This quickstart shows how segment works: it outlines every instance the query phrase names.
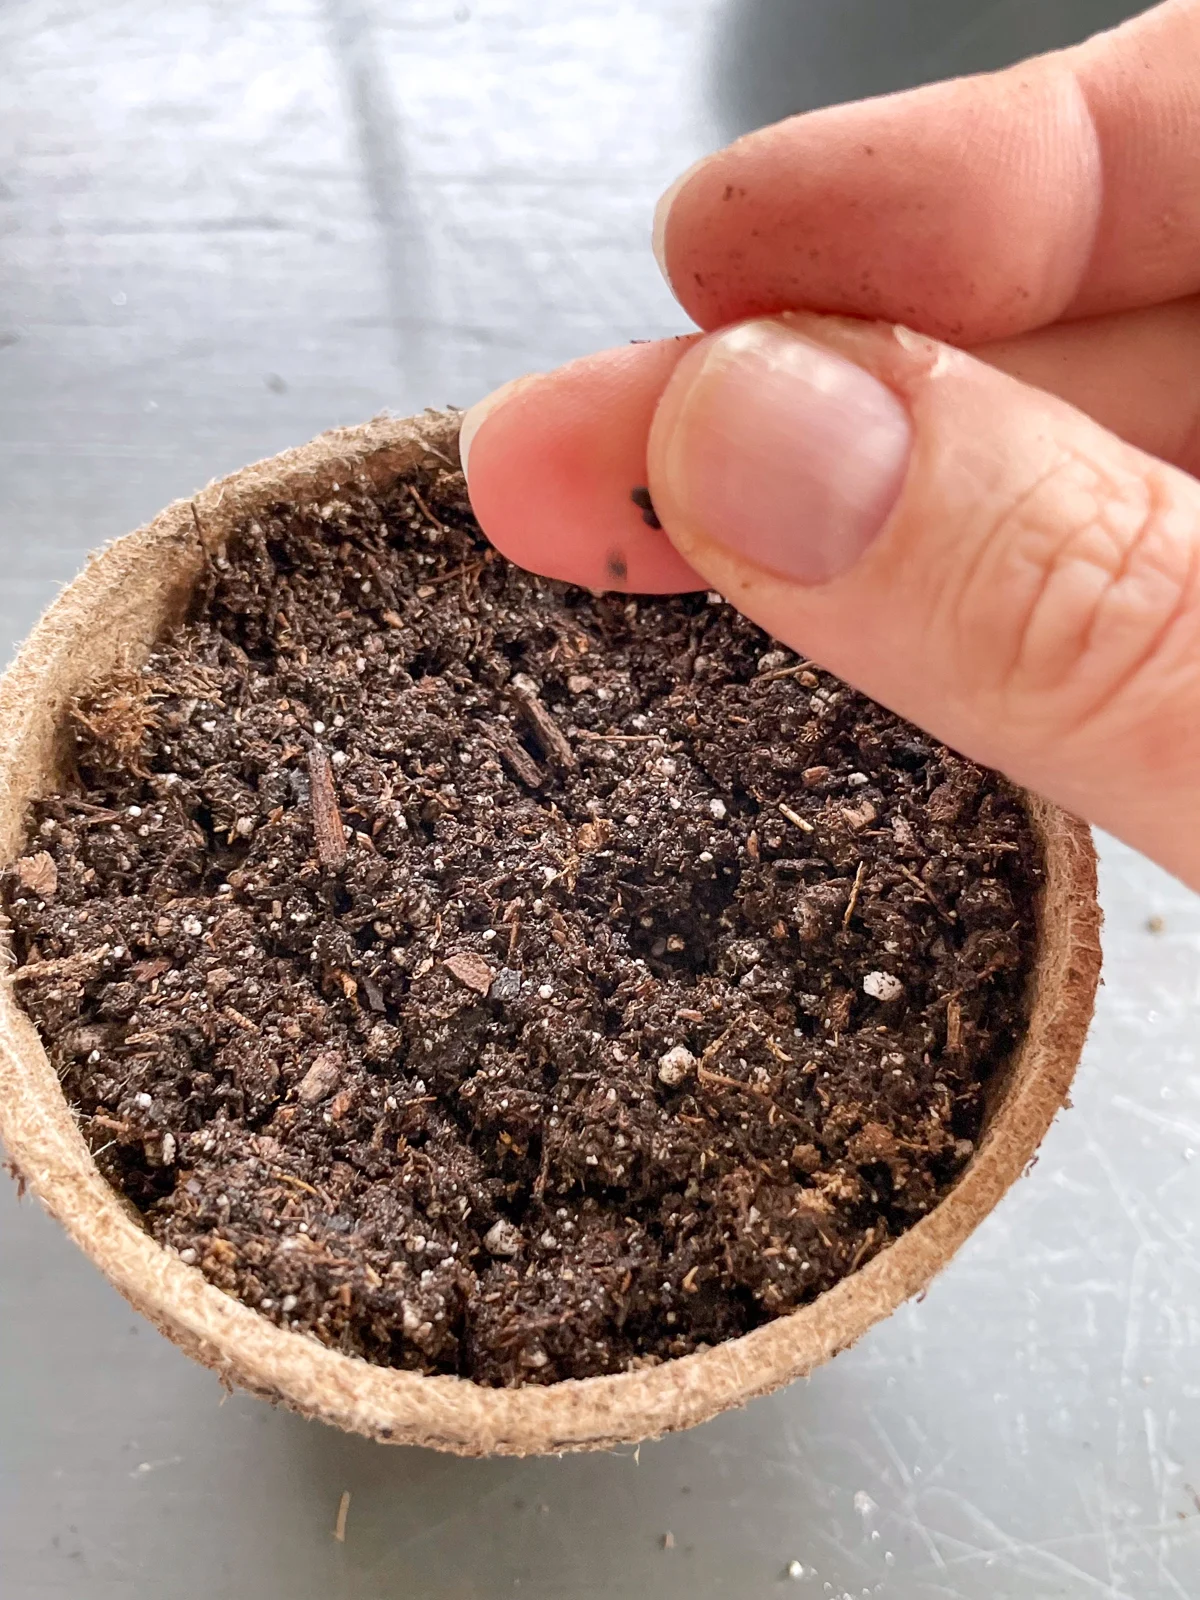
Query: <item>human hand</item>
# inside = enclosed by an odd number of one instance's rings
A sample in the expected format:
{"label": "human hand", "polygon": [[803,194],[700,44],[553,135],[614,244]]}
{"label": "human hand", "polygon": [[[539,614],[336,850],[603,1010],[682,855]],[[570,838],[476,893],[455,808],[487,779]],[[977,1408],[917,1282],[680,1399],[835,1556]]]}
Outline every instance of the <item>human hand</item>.
{"label": "human hand", "polygon": [[[677,298],[707,334],[627,347],[507,386],[467,414],[462,435],[472,500],[484,530],[515,561],[555,578],[639,592],[715,587],[762,627],[967,754],[1114,832],[1200,888],[1200,482],[1200,277],[1200,2],[1177,0],[1087,44],[998,74],[806,115],[750,135],[691,169],[660,203],[655,247]],[[647,526],[629,496],[647,483],[664,532]]]}

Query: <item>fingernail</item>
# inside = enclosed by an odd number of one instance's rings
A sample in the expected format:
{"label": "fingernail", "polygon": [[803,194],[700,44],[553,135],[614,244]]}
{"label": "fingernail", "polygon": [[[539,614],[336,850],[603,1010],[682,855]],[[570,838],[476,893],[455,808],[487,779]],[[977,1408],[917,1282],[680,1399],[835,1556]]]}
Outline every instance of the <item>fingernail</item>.
{"label": "fingernail", "polygon": [[862,368],[797,334],[782,320],[766,319],[736,326],[711,339],[684,395],[672,404],[660,459],[672,520],[785,577],[810,585],[828,581],[852,567],[880,532],[900,492],[911,452],[913,432],[909,415],[894,393]]}
{"label": "fingernail", "polygon": [[539,374],[529,374],[506,382],[467,410],[464,414],[460,425],[459,446],[461,465],[464,476],[468,478],[468,455],[475,437],[483,423],[515,394],[517,390],[536,378]]}
{"label": "fingernail", "polygon": [[673,287],[667,265],[665,249],[665,237],[669,214],[676,198],[691,178],[710,158],[704,157],[694,163],[665,190],[656,204],[652,230],[652,249],[661,273],[669,287]]}

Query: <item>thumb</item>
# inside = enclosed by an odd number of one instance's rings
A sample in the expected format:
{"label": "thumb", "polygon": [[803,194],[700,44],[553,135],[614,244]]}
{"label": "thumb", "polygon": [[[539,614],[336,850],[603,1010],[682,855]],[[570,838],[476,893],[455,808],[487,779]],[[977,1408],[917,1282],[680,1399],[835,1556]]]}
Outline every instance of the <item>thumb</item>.
{"label": "thumb", "polygon": [[1200,887],[1200,830],[1188,824],[1200,790],[1200,483],[1115,438],[1080,412],[951,348],[890,326],[793,315],[739,324],[698,342],[675,367],[653,418],[648,458],[653,502],[673,544],[689,565],[762,627],[969,755],[1108,829]]}

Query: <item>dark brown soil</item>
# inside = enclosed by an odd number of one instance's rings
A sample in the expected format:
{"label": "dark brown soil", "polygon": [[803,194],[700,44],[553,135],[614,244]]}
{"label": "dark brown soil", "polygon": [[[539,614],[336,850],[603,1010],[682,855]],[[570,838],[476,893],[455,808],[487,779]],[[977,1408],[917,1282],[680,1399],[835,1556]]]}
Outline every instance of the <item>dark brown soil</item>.
{"label": "dark brown soil", "polygon": [[375,498],[347,484],[324,506],[277,507],[212,566],[192,621],[145,665],[75,709],[78,786],[36,807],[28,856],[6,877],[21,989],[103,1172],[140,1210],[154,1236],[267,1317],[376,1362],[507,1385],[618,1371],[727,1339],[815,1297],[919,1219],[955,1181],[980,1131],[982,1088],[1022,1027],[1039,861],[1024,813],[1010,789],[772,642],[712,594],[656,600],[594,595],[530,577],[492,554],[471,519],[456,475]]}

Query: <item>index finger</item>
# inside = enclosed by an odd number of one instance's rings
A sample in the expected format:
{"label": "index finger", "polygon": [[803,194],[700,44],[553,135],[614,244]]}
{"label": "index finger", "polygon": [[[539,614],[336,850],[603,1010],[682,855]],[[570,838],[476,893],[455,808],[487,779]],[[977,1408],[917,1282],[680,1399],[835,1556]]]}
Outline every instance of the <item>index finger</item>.
{"label": "index finger", "polygon": [[695,167],[664,198],[656,224],[657,252],[678,299],[703,328],[791,308],[896,320],[960,345],[1013,336],[1067,317],[1155,304],[1200,290],[1200,3],[1176,0],[1074,49],[1043,57],[995,75],[966,79],[796,117],[744,138]]}

